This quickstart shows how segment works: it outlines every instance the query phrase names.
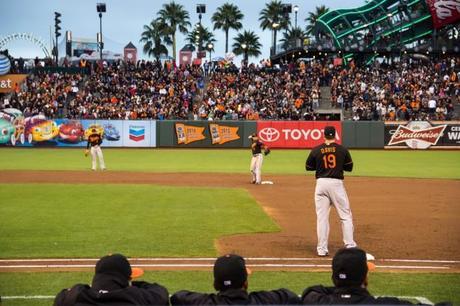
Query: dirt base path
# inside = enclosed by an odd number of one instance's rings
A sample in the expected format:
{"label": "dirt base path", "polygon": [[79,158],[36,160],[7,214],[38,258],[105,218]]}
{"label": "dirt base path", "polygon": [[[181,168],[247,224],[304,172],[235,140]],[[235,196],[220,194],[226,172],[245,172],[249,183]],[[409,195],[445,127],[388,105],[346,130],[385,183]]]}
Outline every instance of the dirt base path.
{"label": "dirt base path", "polygon": [[[434,263],[459,269],[460,253],[460,224],[457,219],[460,214],[460,180],[348,177],[345,182],[354,216],[356,240],[361,247],[371,253],[378,259],[397,259],[402,266],[415,261],[428,266]],[[77,184],[82,183],[109,184],[147,184],[241,188],[247,189],[261,206],[280,226],[282,230],[277,233],[236,235],[222,238],[215,242],[220,253],[234,252],[250,258],[287,258],[302,259],[315,258],[316,236],[316,219],[313,198],[315,182],[312,176],[276,175],[265,176],[264,180],[274,181],[274,185],[253,185],[249,183],[249,175],[234,174],[182,173],[149,173],[108,171],[104,172],[74,171],[0,171],[0,183],[62,183]],[[335,211],[331,209],[332,213],[331,219],[330,249],[331,255],[342,246],[340,225]],[[307,261],[304,265],[317,264],[318,261]],[[394,261],[382,261],[382,265],[388,263]],[[293,264],[291,260],[286,265]]]}

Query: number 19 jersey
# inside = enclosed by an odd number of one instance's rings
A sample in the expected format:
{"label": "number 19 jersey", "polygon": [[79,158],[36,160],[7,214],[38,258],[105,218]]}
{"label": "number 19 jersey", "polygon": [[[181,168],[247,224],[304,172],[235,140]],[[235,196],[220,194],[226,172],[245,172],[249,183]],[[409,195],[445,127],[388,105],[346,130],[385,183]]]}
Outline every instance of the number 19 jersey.
{"label": "number 19 jersey", "polygon": [[334,143],[328,144],[324,143],[312,149],[306,161],[306,171],[316,171],[316,178],[334,178],[343,180],[344,178],[343,171],[352,171],[353,163],[350,153],[346,148],[338,144]]}

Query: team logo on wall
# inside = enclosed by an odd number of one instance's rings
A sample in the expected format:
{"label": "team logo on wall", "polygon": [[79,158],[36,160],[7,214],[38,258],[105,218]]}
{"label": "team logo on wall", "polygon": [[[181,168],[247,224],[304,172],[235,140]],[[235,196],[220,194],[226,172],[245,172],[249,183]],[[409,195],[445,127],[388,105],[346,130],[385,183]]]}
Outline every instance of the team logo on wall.
{"label": "team logo on wall", "polygon": [[425,149],[433,145],[436,145],[438,141],[442,135],[447,125],[432,126],[429,122],[423,121],[413,121],[406,125],[407,126],[399,125],[398,127],[391,137],[388,145],[395,145],[399,144],[404,143],[409,147],[413,149]]}
{"label": "team logo on wall", "polygon": [[4,75],[8,73],[10,71],[11,65],[10,61],[8,57],[2,54],[0,54],[0,75]]}
{"label": "team logo on wall", "polygon": [[182,124],[183,123],[176,123],[175,126],[177,138],[177,143],[180,144],[187,144],[205,139],[206,138],[203,133],[205,128],[204,127],[200,127]]}
{"label": "team logo on wall", "polygon": [[136,142],[143,141],[145,138],[145,127],[143,126],[131,126],[130,124],[129,129],[129,139],[134,141]]}
{"label": "team logo on wall", "polygon": [[280,132],[275,128],[271,127],[266,127],[259,131],[259,136],[262,141],[267,142],[273,142],[278,140],[280,136]]}
{"label": "team logo on wall", "polygon": [[239,135],[238,134],[238,127],[225,126],[216,124],[209,124],[209,128],[212,140],[212,144],[223,144],[232,141],[240,139]]}

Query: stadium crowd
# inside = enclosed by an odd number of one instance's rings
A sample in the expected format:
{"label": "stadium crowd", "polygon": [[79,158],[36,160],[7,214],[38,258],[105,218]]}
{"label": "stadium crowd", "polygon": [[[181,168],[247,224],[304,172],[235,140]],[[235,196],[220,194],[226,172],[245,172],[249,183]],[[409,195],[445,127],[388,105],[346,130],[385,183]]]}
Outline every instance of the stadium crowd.
{"label": "stadium crowd", "polygon": [[353,113],[353,120],[452,120],[455,101],[459,102],[460,92],[459,80],[460,70],[460,58],[452,58],[440,61],[427,63],[406,61],[398,65],[376,65],[372,67],[357,67],[353,66],[348,70],[337,71],[333,74],[331,82],[331,103],[347,109],[351,106]]}
{"label": "stadium crowd", "polygon": [[204,65],[205,69],[199,66],[175,67],[169,62],[162,64],[158,62],[139,61],[136,65],[114,62],[104,66],[91,65],[90,74],[40,73],[31,76],[10,96],[2,101],[0,108],[13,107],[21,109],[26,116],[41,113],[51,118],[61,117],[91,119],[138,119],[255,120],[261,119],[282,120],[316,120],[318,116],[315,111],[320,106],[322,86],[330,86],[331,97],[330,102],[333,108],[342,108],[351,113],[352,120],[451,120],[454,116],[454,104],[459,102],[460,90],[459,82],[460,58],[456,57],[435,61],[407,60],[390,65],[377,63],[372,66],[362,66],[351,63],[345,67],[333,65],[332,61],[301,61],[294,63],[283,63],[278,67],[272,67],[269,61],[262,60],[259,64],[243,65],[240,69],[233,65]]}

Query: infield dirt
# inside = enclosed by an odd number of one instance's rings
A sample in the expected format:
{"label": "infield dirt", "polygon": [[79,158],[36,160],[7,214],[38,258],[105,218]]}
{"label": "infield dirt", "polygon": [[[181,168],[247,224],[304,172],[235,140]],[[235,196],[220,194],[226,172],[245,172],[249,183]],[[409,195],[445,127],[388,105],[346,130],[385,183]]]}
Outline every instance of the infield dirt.
{"label": "infield dirt", "polygon": [[[351,177],[347,177],[345,183],[353,212],[355,228],[355,237],[358,245],[378,258],[389,258],[427,260],[460,260],[460,224],[457,219],[460,214],[460,180]],[[315,257],[316,233],[316,219],[313,197],[315,181],[313,176],[279,175],[264,176],[264,180],[272,180],[274,185],[254,185],[249,183],[249,175],[232,174],[119,172],[109,171],[101,172],[79,171],[0,171],[0,183],[54,183],[77,184],[150,184],[174,186],[197,186],[235,188],[247,189],[264,211],[274,219],[281,228],[281,232],[273,233],[225,236],[214,243],[220,254],[232,252],[248,257],[278,257],[282,258],[303,257]],[[333,253],[342,246],[340,222],[333,208],[331,214],[330,252]]]}

